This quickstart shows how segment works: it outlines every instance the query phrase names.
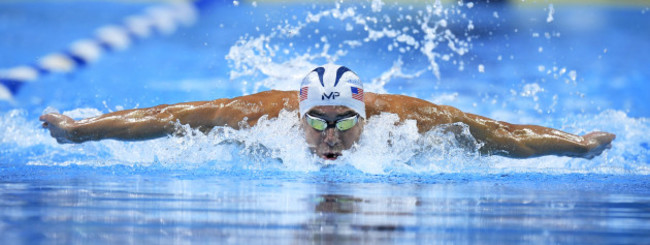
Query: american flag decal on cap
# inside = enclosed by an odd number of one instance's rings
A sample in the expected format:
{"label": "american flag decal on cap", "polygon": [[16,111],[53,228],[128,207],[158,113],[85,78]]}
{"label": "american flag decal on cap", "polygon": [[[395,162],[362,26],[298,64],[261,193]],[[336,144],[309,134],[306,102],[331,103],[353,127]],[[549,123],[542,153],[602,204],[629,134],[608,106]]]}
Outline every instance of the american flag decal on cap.
{"label": "american flag decal on cap", "polygon": [[308,97],[308,87],[302,87],[299,93],[300,98],[300,102],[301,102],[307,99]]}
{"label": "american flag decal on cap", "polygon": [[364,99],[363,94],[363,89],[355,87],[351,87],[352,97],[354,99],[356,99],[363,102]]}

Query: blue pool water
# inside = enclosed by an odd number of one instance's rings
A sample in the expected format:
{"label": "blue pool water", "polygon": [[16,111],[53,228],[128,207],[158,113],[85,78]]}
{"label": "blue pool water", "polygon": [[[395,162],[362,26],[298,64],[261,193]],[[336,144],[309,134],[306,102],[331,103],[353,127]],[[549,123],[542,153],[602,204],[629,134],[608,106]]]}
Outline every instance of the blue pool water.
{"label": "blue pool water", "polygon": [[[0,244],[66,243],[351,243],[499,243],[580,243],[644,244],[650,239],[650,153],[648,92],[650,73],[650,6],[591,6],[541,3],[507,4],[434,3],[400,4],[378,1],[313,4],[217,1],[201,8],[195,24],[168,33],[137,40],[124,50],[105,53],[96,61],[68,73],[50,73],[24,85],[11,101],[0,101]],[[58,145],[41,126],[37,116],[54,110],[78,118],[124,109],[149,107],[160,104],[238,96],[271,89],[295,89],[300,78],[315,65],[331,62],[347,65],[363,78],[368,91],[409,95],[504,121],[553,127],[580,135],[597,129],[618,135],[610,150],[591,160],[551,156],[529,159],[484,156],[460,147],[454,137],[435,131],[419,136],[412,124],[395,125],[394,114],[371,119],[358,148],[336,161],[323,163],[307,152],[302,135],[284,130],[298,121],[288,113],[246,130],[215,129],[209,134],[189,134],[141,142],[100,141],[74,145]],[[64,51],[74,41],[92,37],[97,28],[110,24],[121,24],[124,17],[138,15],[158,4],[116,2],[15,2],[0,2],[0,69],[33,64],[48,53]]]}

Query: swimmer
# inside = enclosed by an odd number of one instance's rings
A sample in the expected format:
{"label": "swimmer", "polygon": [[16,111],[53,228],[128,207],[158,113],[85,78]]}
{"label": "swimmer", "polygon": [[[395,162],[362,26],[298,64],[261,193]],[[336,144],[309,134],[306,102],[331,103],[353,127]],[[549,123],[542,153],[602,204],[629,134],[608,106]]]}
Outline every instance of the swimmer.
{"label": "swimmer", "polygon": [[164,104],[149,108],[119,111],[76,121],[69,117],[55,113],[42,115],[40,119],[53,137],[60,143],[77,143],[107,139],[130,140],[144,140],[176,134],[178,130],[176,121],[206,133],[216,126],[226,126],[238,129],[243,126],[254,126],[261,117],[277,118],[281,110],[297,111],[308,146],[313,153],[324,159],[333,160],[338,158],[344,150],[349,149],[357,142],[362,134],[366,120],[381,113],[393,113],[398,115],[401,122],[415,119],[419,133],[424,133],[440,125],[460,122],[467,125],[472,136],[481,144],[480,153],[487,155],[499,155],[516,158],[524,158],[551,155],[578,157],[591,159],[610,147],[616,135],[604,132],[594,132],[581,136],[542,126],[513,124],[463,112],[451,106],[437,105],[427,101],[403,95],[379,94],[364,92],[361,80],[353,71],[343,66],[329,64],[314,69],[305,76],[298,91],[279,91],[273,90],[230,99],[224,98],[211,101],[191,102],[168,105]]}

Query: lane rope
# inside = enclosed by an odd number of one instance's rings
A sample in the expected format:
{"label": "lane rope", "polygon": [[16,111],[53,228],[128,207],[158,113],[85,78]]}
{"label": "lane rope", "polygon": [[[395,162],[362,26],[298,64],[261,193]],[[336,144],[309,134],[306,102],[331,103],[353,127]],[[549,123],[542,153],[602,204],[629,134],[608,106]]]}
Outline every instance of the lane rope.
{"label": "lane rope", "polygon": [[0,100],[12,101],[14,97],[26,83],[33,82],[46,75],[53,73],[70,73],[97,61],[103,54],[128,49],[133,42],[148,38],[155,34],[169,35],[173,33],[180,27],[193,25],[197,20],[199,12],[214,0],[191,1],[178,2],[147,8],[143,13],[125,17],[121,25],[106,25],[96,29],[94,38],[76,40],[63,51],[49,54],[39,58],[35,64],[18,66],[6,69],[0,69]]}

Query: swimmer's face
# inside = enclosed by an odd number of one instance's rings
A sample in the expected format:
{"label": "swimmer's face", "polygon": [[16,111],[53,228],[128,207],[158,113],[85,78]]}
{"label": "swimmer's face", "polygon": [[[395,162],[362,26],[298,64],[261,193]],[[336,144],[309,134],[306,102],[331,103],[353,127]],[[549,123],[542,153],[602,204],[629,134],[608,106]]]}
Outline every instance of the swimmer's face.
{"label": "swimmer's face", "polygon": [[[358,114],[348,107],[342,106],[317,106],[308,111],[302,118],[302,125],[305,132],[306,140],[312,152],[324,159],[333,160],[341,156],[341,151],[346,150],[352,147],[354,143],[358,141],[363,130],[363,126],[364,120],[358,116],[358,123],[349,129],[342,131],[333,126],[337,120],[353,117]],[[320,131],[311,126],[308,121],[307,114],[314,118],[319,118],[325,120],[329,126],[325,129]]]}

